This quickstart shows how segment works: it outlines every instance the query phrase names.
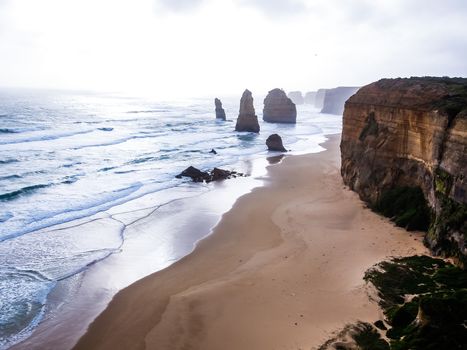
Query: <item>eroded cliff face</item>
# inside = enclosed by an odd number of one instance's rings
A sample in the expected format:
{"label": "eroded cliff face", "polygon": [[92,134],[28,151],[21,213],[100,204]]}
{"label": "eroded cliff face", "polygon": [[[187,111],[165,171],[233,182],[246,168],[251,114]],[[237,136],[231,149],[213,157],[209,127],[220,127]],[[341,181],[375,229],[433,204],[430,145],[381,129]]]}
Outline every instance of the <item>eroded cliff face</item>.
{"label": "eroded cliff face", "polygon": [[361,88],[358,92],[347,100],[343,116],[343,127],[341,147],[342,164],[341,169],[344,183],[357,192],[361,198],[372,206],[377,206],[382,197],[396,189],[411,188],[420,188],[430,209],[429,226],[426,242],[434,252],[456,256],[465,262],[467,255],[466,240],[467,222],[467,79],[428,78],[392,79],[384,79]]}

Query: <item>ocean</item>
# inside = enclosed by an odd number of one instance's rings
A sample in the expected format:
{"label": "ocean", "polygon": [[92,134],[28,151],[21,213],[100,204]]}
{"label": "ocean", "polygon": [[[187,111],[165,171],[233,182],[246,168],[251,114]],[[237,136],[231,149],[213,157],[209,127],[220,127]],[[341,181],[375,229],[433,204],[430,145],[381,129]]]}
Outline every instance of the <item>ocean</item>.
{"label": "ocean", "polygon": [[[220,97],[227,115],[227,121],[215,120],[214,97],[168,101],[111,94],[48,91],[0,90],[0,349],[5,349],[29,336],[44,319],[60,305],[66,304],[80,284],[75,282],[90,269],[123,252],[130,243],[128,227],[152,215],[172,222],[176,219],[158,208],[169,208],[179,199],[196,197],[216,190],[216,185],[193,184],[187,179],[176,179],[176,175],[190,165],[205,170],[217,167],[244,172],[254,178],[255,174],[248,164],[276,153],[266,151],[265,140],[270,134],[279,133],[291,154],[319,152],[326,135],[341,132],[341,116],[323,114],[309,105],[298,105],[297,125],[273,124],[262,122],[262,103],[264,96],[255,96],[255,105],[261,128],[260,134],[234,132],[240,97]],[[184,238],[183,250],[172,243],[169,253],[157,250],[169,239],[176,240],[176,226],[157,237],[138,230],[131,231],[131,238],[141,246],[151,242],[145,249],[159,263],[138,271],[126,279],[124,285],[170,264],[189,252],[201,237],[195,234]],[[241,179],[230,179],[230,186],[245,186],[240,194],[250,190]],[[184,207],[179,205],[170,212],[174,215]],[[231,205],[220,206],[218,216]],[[99,283],[94,282],[93,288],[99,290]]]}

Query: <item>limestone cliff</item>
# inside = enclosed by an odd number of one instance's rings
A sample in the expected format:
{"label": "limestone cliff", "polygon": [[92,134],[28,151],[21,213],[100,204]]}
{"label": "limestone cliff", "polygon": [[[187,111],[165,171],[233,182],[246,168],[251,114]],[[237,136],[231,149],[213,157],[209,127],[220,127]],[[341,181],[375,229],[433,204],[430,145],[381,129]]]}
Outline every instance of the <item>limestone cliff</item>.
{"label": "limestone cliff", "polygon": [[[419,189],[425,199],[429,209],[426,242],[434,252],[458,257],[464,263],[467,256],[466,240],[467,219],[467,79],[459,78],[426,78],[384,79],[361,88],[357,93],[348,99],[345,105],[341,146],[342,165],[341,170],[344,182],[373,207],[390,206],[400,206],[409,208],[405,213],[398,213],[401,226],[406,226],[409,218],[422,207],[410,208],[412,198],[406,194],[413,189]],[[406,203],[402,203],[401,196],[407,196]],[[422,220],[423,214],[415,219]]]}
{"label": "limestone cliff", "polygon": [[263,116],[263,120],[267,122],[274,123],[296,123],[296,118],[297,114],[295,105],[289,97],[285,93],[283,90],[277,88],[270,91],[264,100]]}
{"label": "limestone cliff", "polygon": [[324,96],[323,105],[321,112],[322,113],[342,115],[344,109],[344,105],[347,99],[355,93],[360,88],[356,87],[336,87],[338,88],[327,89]]}

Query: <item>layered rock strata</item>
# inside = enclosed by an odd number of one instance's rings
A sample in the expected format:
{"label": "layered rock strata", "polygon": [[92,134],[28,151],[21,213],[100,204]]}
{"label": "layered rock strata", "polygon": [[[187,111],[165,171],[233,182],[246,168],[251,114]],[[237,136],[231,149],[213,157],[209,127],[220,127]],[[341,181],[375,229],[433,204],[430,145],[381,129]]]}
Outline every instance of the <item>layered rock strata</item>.
{"label": "layered rock strata", "polygon": [[[341,172],[345,184],[358,193],[363,200],[374,206],[387,194],[397,189],[418,188],[422,191],[431,212],[428,232],[425,240],[428,246],[436,253],[459,257],[460,261],[465,263],[467,255],[466,241],[467,219],[467,79],[459,78],[438,78],[427,77],[404,79],[384,79],[361,88],[357,93],[348,99],[345,105],[341,146],[341,155],[342,159]],[[407,212],[402,215],[412,215]]]}
{"label": "layered rock strata", "polygon": [[336,87],[338,88],[327,89],[325,95],[324,94],[323,107],[321,113],[333,114],[338,115],[342,115],[344,110],[344,105],[347,99],[351,96],[358,91],[359,87]]}
{"label": "layered rock strata", "polygon": [[296,123],[296,118],[297,114],[295,105],[290,98],[288,98],[284,91],[277,88],[270,91],[264,100],[263,119],[264,121],[272,123]]}
{"label": "layered rock strata", "polygon": [[225,111],[222,106],[222,102],[217,98],[216,97],[214,101],[215,103],[215,109],[216,119],[226,120],[226,116]]}
{"label": "layered rock strata", "polygon": [[247,89],[246,89],[243,94],[241,98],[240,103],[239,115],[237,119],[235,130],[238,131],[247,131],[252,132],[259,133],[260,129],[257,116],[256,117],[253,101],[252,93]]}

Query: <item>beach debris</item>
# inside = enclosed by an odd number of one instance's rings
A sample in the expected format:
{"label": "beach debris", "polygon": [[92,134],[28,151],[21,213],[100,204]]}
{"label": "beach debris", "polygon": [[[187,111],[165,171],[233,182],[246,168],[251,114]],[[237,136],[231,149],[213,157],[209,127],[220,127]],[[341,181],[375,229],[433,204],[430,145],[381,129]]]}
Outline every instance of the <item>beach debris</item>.
{"label": "beach debris", "polygon": [[216,97],[214,101],[215,103],[215,107],[216,119],[226,120],[226,116],[225,111],[222,106],[222,102],[217,98]]}
{"label": "beach debris", "polygon": [[263,116],[263,120],[270,123],[296,123],[296,117],[297,115],[296,106],[283,90],[277,88],[270,91],[264,100]]}
{"label": "beach debris", "polygon": [[257,116],[256,117],[253,101],[252,93],[247,89],[243,93],[240,102],[240,108],[238,118],[236,124],[235,131],[247,131],[252,132],[259,133],[260,129]]}
{"label": "beach debris", "polygon": [[176,178],[189,177],[195,182],[203,182],[210,183],[208,182],[223,180],[233,178],[246,176],[245,174],[234,171],[231,171],[218,168],[215,167],[214,169],[208,172],[202,171],[192,166],[190,166],[179,174],[175,176]]}
{"label": "beach debris", "polygon": [[282,142],[282,138],[277,134],[273,134],[269,136],[266,141],[266,145],[268,148],[268,150],[272,151],[287,152],[287,151],[284,147]]}

